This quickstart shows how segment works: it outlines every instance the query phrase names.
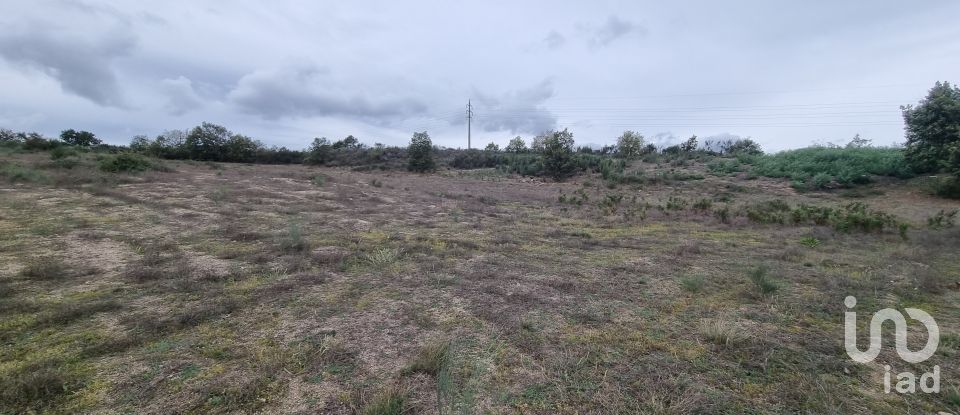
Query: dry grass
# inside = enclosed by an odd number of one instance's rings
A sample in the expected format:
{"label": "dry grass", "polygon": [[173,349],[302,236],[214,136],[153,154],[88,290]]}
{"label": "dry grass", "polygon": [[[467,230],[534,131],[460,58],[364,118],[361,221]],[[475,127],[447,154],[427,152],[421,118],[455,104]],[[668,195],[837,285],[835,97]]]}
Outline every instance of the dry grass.
{"label": "dry grass", "polygon": [[[0,155],[47,179],[3,189],[0,214],[0,413],[330,413],[335,414],[444,413],[894,413],[958,411],[955,332],[960,328],[960,270],[955,259],[960,228],[926,228],[927,217],[958,208],[957,202],[924,198],[908,182],[885,185],[856,199],[913,224],[907,241],[892,230],[875,233],[843,233],[811,223],[762,224],[749,220],[747,210],[766,201],[834,207],[847,201],[838,193],[795,193],[784,180],[708,176],[702,180],[677,180],[707,171],[698,160],[675,166],[638,163],[633,167],[659,180],[606,188],[597,174],[557,183],[483,172],[420,175],[389,171],[373,174],[343,169],[171,162],[172,172],[115,178],[74,166],[71,179],[33,154]],[[940,352],[923,365],[940,365],[945,394],[884,396],[874,367],[852,363],[841,350],[844,295],[856,295],[863,315],[884,307],[917,307],[931,312],[945,335]],[[875,362],[901,368],[902,362],[885,353]],[[577,203],[559,203],[557,195],[576,196]]]}

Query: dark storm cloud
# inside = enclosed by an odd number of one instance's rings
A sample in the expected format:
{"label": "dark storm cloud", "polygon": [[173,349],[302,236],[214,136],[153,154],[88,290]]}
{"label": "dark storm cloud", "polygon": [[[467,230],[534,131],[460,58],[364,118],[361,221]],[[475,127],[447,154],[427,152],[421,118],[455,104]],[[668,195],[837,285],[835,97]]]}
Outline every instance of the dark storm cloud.
{"label": "dark storm cloud", "polygon": [[490,95],[475,91],[476,125],[484,131],[509,131],[513,133],[521,133],[536,134],[556,128],[557,122],[557,117],[543,106],[544,102],[555,94],[552,81],[547,79],[529,88],[514,91],[498,96]]}
{"label": "dark storm cloud", "polygon": [[620,38],[632,33],[642,34],[646,34],[646,28],[625,20],[621,19],[616,16],[610,16],[604,24],[590,31],[591,35],[589,42],[594,47],[603,47],[608,45]]}
{"label": "dark storm cloud", "polygon": [[7,60],[24,68],[38,70],[57,80],[65,91],[88,99],[102,106],[124,107],[124,101],[121,90],[111,65],[116,58],[128,55],[136,44],[136,39],[127,31],[117,31],[92,39],[60,33],[42,31],[38,30],[31,31],[9,32],[0,35],[0,56]]}
{"label": "dark storm cloud", "polygon": [[236,88],[228,94],[228,100],[244,111],[269,119],[328,116],[339,116],[362,119],[381,124],[387,124],[396,118],[420,114],[426,111],[426,105],[415,99],[404,97],[391,97],[381,94],[376,98],[371,98],[360,92],[341,87],[332,77],[328,70],[312,65],[299,65],[272,71],[256,71],[241,78]]}

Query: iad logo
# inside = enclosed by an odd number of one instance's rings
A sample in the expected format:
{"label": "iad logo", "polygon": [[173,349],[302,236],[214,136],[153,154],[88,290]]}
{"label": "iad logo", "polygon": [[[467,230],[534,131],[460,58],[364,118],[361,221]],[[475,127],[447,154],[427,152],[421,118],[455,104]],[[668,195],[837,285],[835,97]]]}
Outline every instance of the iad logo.
{"label": "iad logo", "polygon": [[[904,308],[909,317],[922,323],[928,333],[926,345],[920,350],[915,352],[908,349],[907,344],[907,323],[903,314],[895,309],[888,308],[878,311],[873,315],[870,325],[870,336],[868,349],[864,352],[858,349],[856,339],[856,324],[857,314],[854,310],[845,312],[845,348],[848,355],[855,361],[861,363],[868,363],[872,361],[879,355],[881,348],[881,334],[882,324],[886,321],[893,321],[895,325],[895,344],[898,355],[905,361],[911,363],[920,363],[930,358],[936,351],[939,344],[939,328],[932,316],[921,310],[913,308]],[[919,388],[926,393],[940,393],[940,369],[937,364],[931,373],[923,373],[919,380]],[[897,383],[895,388],[898,393],[915,393],[917,386],[917,379],[914,373],[904,372],[897,374]],[[890,393],[891,388],[890,369],[888,364],[885,368],[884,382],[885,392]],[[847,296],[844,301],[847,308],[852,310],[858,302],[854,296]]]}

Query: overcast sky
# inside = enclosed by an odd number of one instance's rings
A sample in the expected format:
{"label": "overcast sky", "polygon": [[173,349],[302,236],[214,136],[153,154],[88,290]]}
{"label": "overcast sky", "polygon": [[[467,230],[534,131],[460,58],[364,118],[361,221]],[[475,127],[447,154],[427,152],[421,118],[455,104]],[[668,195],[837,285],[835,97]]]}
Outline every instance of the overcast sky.
{"label": "overcast sky", "polygon": [[611,144],[623,129],[637,130],[654,142],[667,143],[696,134],[701,137],[729,134],[753,137],[769,151],[827,142],[844,143],[857,133],[882,145],[902,141],[901,104],[916,103],[936,80],[960,82],[960,1],[820,1],[666,2],[608,1],[577,2],[539,1],[213,1],[191,0],[143,1],[1,0],[0,13],[0,127],[56,135],[65,128],[86,129],[115,144],[126,144],[134,134],[154,136],[166,129],[186,129],[207,120],[271,144],[303,149],[313,137],[341,138],[351,133],[365,143],[405,144],[413,131],[427,130],[437,145],[466,147],[465,106],[469,98],[474,104],[473,146],[493,141],[503,145],[516,134],[528,138],[544,130],[570,128],[579,144]]}

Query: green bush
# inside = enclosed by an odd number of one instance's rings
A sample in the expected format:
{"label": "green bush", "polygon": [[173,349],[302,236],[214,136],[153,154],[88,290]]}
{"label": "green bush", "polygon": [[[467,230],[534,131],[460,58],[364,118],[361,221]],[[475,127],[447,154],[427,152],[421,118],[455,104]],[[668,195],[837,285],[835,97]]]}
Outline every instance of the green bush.
{"label": "green bush", "polygon": [[871,182],[871,175],[907,178],[914,176],[912,170],[906,162],[903,151],[895,148],[855,147],[809,147],[800,149],[786,151],[775,154],[756,157],[751,171],[756,174],[769,177],[790,178],[798,188],[823,188],[833,180],[845,187]]}
{"label": "green bush", "polygon": [[155,167],[152,163],[142,156],[128,152],[123,152],[113,155],[108,155],[103,157],[98,164],[99,169],[106,172],[117,173],[133,173],[145,171]]}
{"label": "green bush", "polygon": [[29,183],[37,183],[47,181],[48,177],[38,171],[15,164],[4,164],[0,166],[0,176],[5,178],[12,183],[22,182]]}
{"label": "green bush", "polygon": [[436,168],[436,164],[433,158],[433,147],[429,135],[425,132],[414,133],[408,148],[408,154],[409,158],[408,169],[415,172],[425,172],[432,171]]}
{"label": "green bush", "polygon": [[562,180],[573,175],[576,171],[578,166],[574,156],[573,148],[574,142],[573,135],[568,130],[564,129],[563,131],[555,131],[550,133],[543,138],[542,164],[545,174],[557,180]]}

